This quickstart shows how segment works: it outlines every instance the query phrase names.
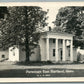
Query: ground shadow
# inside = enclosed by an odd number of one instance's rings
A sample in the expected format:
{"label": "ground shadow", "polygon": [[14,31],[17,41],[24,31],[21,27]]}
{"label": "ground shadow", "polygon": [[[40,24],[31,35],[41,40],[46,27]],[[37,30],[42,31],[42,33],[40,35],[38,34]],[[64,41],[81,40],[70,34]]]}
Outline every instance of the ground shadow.
{"label": "ground shadow", "polygon": [[69,63],[65,62],[65,63],[60,62],[54,63],[50,61],[35,61],[37,62],[33,61],[29,61],[31,62],[15,62],[14,65],[19,65],[23,66],[21,65],[28,66],[38,66],[51,65],[67,65],[80,64],[84,64],[84,63],[77,62]]}

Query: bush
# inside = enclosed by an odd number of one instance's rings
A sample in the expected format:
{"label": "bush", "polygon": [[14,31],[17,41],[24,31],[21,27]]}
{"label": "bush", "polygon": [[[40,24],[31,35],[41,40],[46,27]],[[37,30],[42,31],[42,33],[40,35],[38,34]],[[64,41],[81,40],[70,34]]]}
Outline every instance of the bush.
{"label": "bush", "polygon": [[51,61],[47,61],[48,65],[49,64],[53,63]]}
{"label": "bush", "polygon": [[77,61],[78,63],[81,59],[81,55],[78,51],[77,57]]}

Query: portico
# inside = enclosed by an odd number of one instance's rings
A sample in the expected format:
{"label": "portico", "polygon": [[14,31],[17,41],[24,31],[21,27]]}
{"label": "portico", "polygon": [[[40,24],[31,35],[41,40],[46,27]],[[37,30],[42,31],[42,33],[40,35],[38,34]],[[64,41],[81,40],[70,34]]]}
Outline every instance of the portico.
{"label": "portico", "polygon": [[[41,60],[44,61],[56,61],[54,62],[63,61],[68,61],[66,60],[73,62],[74,58],[73,60],[73,36],[70,34],[61,33],[51,32],[46,32],[48,33],[44,33],[41,38],[41,40],[43,40],[45,44],[45,46],[43,47],[45,47],[44,51],[41,52],[42,57]],[[41,48],[42,50],[44,49],[42,48]],[[53,41],[54,39],[54,43]],[[44,56],[46,57],[43,57]]]}

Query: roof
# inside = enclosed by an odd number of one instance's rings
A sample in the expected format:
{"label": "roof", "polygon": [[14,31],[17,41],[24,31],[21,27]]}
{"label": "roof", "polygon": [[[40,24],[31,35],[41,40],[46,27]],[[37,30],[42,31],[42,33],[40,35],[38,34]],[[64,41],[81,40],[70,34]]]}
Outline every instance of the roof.
{"label": "roof", "polygon": [[68,33],[64,32],[50,31],[45,31],[47,32],[42,32],[43,35],[47,34],[45,35],[49,34],[53,34],[57,35],[55,34],[59,35],[68,36],[66,35],[74,37],[73,36],[75,35],[71,34]]}

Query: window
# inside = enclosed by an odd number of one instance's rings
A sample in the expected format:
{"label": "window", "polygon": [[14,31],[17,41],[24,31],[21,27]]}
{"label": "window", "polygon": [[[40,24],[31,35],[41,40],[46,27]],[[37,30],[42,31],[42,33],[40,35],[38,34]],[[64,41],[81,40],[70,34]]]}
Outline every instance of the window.
{"label": "window", "polygon": [[2,55],[2,58],[5,58],[5,55]]}
{"label": "window", "polygon": [[62,45],[62,41],[61,39],[61,43]]}
{"label": "window", "polygon": [[53,39],[53,43],[55,43],[55,39]]}
{"label": "window", "polygon": [[70,58],[70,48],[69,50],[69,54],[68,52]]}
{"label": "window", "polygon": [[13,50],[13,56],[15,56],[15,52]]}
{"label": "window", "polygon": [[53,49],[53,56],[55,56],[55,49]]}

